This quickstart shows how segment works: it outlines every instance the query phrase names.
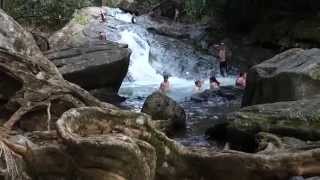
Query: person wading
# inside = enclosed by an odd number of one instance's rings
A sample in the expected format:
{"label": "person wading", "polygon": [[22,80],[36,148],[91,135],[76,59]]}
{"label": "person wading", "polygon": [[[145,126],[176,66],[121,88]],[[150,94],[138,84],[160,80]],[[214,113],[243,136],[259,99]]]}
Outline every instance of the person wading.
{"label": "person wading", "polygon": [[228,66],[227,65],[226,52],[226,48],[224,44],[225,43],[221,43],[219,47],[218,48],[218,57],[220,66],[220,70],[221,76],[226,77],[227,75]]}
{"label": "person wading", "polygon": [[160,85],[159,91],[162,93],[168,93],[169,92],[171,87],[170,88],[169,75],[165,75],[163,76],[164,80]]}

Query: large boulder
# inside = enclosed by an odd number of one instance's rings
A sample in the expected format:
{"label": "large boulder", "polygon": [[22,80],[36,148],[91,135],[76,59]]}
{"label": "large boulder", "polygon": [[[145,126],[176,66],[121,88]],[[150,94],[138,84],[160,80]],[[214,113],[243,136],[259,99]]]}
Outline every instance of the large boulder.
{"label": "large boulder", "polygon": [[292,49],[273,57],[273,58],[253,67],[249,72],[246,91],[243,100],[242,105],[245,106],[257,104],[269,103],[283,101],[292,101],[313,96],[314,95],[319,94],[320,82],[320,49],[314,49],[304,50],[300,49]]}
{"label": "large boulder", "polygon": [[206,90],[203,92],[195,94],[191,96],[191,100],[196,102],[211,101],[234,101],[236,100],[241,101],[241,100],[243,93],[243,89],[238,88],[233,86],[225,86],[215,90]]}
{"label": "large boulder", "polygon": [[244,108],[237,112],[228,115],[226,123],[218,125],[212,129],[208,135],[213,138],[217,138],[221,140],[229,141],[237,147],[241,149],[241,148],[254,150],[256,145],[256,135],[261,132],[271,133],[283,137],[291,137],[303,140],[304,141],[320,141],[320,130],[319,132],[320,124],[320,109],[319,111],[320,103],[320,96],[316,96],[311,98],[297,101],[280,102],[269,104],[256,105]]}
{"label": "large boulder", "polygon": [[127,46],[109,42],[98,42],[85,45],[79,47],[59,49],[53,50],[46,53],[48,59],[52,61],[58,68],[61,73],[65,79],[78,85],[88,90],[92,89],[107,88],[110,92],[117,93],[125,76],[126,76],[128,70],[130,55],[130,50],[128,50]]}
{"label": "large boulder", "polygon": [[151,115],[153,120],[165,120],[169,121],[169,126],[174,129],[185,128],[186,124],[186,114],[183,108],[179,105],[173,100],[169,97],[164,94],[159,92],[155,92],[147,98],[143,106],[142,111],[143,112],[150,115],[150,117]]}

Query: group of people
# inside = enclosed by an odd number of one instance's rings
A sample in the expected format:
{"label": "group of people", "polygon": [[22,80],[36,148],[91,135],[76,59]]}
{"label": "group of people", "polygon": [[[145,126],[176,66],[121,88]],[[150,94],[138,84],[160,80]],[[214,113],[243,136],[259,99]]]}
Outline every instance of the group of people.
{"label": "group of people", "polygon": [[[228,73],[228,67],[226,55],[226,49],[225,45],[222,43],[219,45],[214,45],[214,49],[218,50],[217,57],[219,61],[220,72],[222,77],[226,77]],[[243,89],[246,87],[246,83],[247,73],[243,72],[240,72],[235,82],[235,86],[239,87],[239,88]],[[161,92],[165,93],[169,92],[171,87],[170,86],[169,77],[168,75],[164,75],[164,80],[161,84],[159,90]],[[209,84],[210,91],[211,90],[215,90],[219,89],[221,84],[213,74],[209,79],[210,86]],[[193,92],[194,94],[203,92],[204,90],[204,80],[196,80],[194,85]]]}
{"label": "group of people", "polygon": [[[216,56],[219,61],[219,65],[220,71],[222,77],[226,77],[228,74],[228,68],[226,51],[226,47],[224,43],[220,43],[219,45],[215,45],[211,46],[212,51],[218,51],[216,52],[211,53]],[[160,86],[159,91],[165,93],[171,90],[170,89],[169,75],[165,74],[163,77],[164,79]],[[235,85],[240,88],[245,88],[246,84],[246,73],[240,73],[236,81]],[[211,86],[209,86],[211,90],[216,90],[220,88],[220,83],[213,74],[209,79],[210,85]],[[193,93],[199,93],[203,91],[204,89],[204,81],[202,80],[196,80],[195,83],[193,90]],[[100,23],[105,23],[107,22],[106,13],[101,10],[100,11]],[[107,40],[107,36],[106,32],[99,32],[99,39],[102,40]],[[131,20],[133,24],[136,23],[135,15],[133,15]],[[177,9],[175,19],[177,15],[178,16],[179,12]]]}
{"label": "group of people", "polygon": [[[166,93],[170,91],[171,89],[171,85],[169,81],[169,75],[164,75],[163,77],[164,79],[162,83],[160,85],[159,91],[163,93]],[[242,71],[237,78],[235,82],[235,86],[239,88],[244,89],[246,86],[246,73],[242,73]],[[221,84],[214,75],[209,78],[209,89],[212,90],[216,90],[220,89],[220,86]],[[193,89],[193,94],[195,94],[200,93],[204,91],[204,80],[196,80]]]}

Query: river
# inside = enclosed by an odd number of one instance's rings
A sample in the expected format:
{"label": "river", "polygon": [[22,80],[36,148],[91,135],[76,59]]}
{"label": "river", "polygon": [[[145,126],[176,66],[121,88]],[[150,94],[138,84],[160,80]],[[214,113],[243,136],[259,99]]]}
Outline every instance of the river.
{"label": "river", "polygon": [[[187,146],[216,147],[215,143],[207,141],[204,134],[207,129],[222,118],[224,114],[238,108],[239,104],[230,103],[220,99],[216,99],[212,101],[199,103],[190,101],[195,80],[200,79],[208,79],[208,72],[213,71],[217,72],[218,66],[217,59],[206,52],[197,50],[192,44],[187,41],[159,34],[149,31],[150,27],[159,27],[158,22],[151,21],[147,16],[143,17],[137,17],[137,23],[133,24],[131,22],[132,16],[117,9],[108,8],[108,20],[107,37],[111,40],[128,45],[129,48],[132,52],[130,60],[129,72],[118,93],[128,99],[121,105],[131,110],[140,111],[147,96],[157,90],[162,80],[162,74],[165,73],[171,74],[170,81],[172,88],[168,95],[182,106],[185,110],[187,114],[187,130],[171,137]],[[225,78],[217,75],[217,79],[221,82],[221,86],[233,86],[235,81],[235,76],[231,75]],[[205,80],[205,88],[209,88],[209,81]]]}

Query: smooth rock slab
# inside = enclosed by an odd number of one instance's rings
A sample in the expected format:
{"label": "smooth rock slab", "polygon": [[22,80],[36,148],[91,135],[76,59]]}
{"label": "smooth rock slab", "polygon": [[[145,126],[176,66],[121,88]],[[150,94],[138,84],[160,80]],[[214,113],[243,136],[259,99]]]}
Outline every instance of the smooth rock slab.
{"label": "smooth rock slab", "polygon": [[127,73],[128,69],[130,56],[131,52],[125,45],[121,45],[116,43],[106,42],[93,42],[93,43],[71,48],[58,49],[51,51],[47,52],[46,55],[58,68],[61,73],[65,79],[78,85],[83,88],[88,89],[109,88],[111,92],[117,92],[120,87],[123,80]]}
{"label": "smooth rock slab", "polygon": [[147,98],[143,106],[142,111],[143,112],[151,116],[153,120],[165,120],[169,121],[171,128],[176,129],[178,129],[185,128],[186,124],[186,114],[184,110],[179,104],[169,97],[164,94],[159,92],[155,92],[148,97]]}
{"label": "smooth rock slab", "polygon": [[258,104],[270,103],[284,101],[291,101],[298,100],[319,94],[320,82],[320,49],[311,49],[307,50],[297,49],[292,49],[273,57],[273,58],[253,67],[249,72],[246,91],[241,105],[246,106]]}

